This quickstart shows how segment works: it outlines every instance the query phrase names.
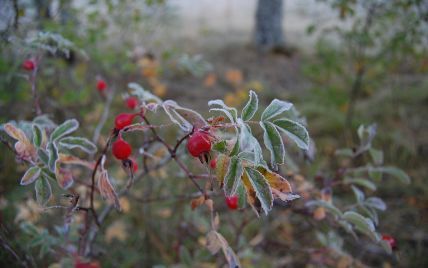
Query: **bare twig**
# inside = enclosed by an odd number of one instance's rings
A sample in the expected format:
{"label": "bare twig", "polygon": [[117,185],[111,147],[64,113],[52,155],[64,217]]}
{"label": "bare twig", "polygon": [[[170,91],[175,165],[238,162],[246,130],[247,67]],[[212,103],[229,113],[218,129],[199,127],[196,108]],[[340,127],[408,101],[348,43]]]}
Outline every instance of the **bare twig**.
{"label": "bare twig", "polygon": [[[204,191],[195,180],[194,176],[184,164],[181,160],[176,157],[176,152],[178,148],[183,141],[189,136],[193,133],[193,130],[180,139],[178,141],[175,147],[173,148],[161,138],[157,132],[155,128],[150,128],[153,134],[159,142],[160,142],[166,147],[170,154],[172,159],[173,159],[186,174],[187,176],[201,193],[204,193]],[[144,116],[143,115],[143,120],[145,121],[147,125],[151,125],[148,119]]]}
{"label": "bare twig", "polygon": [[108,118],[112,101],[115,95],[115,91],[116,89],[115,87],[111,87],[111,89],[112,89],[110,93],[107,97],[107,101],[105,102],[104,109],[98,124],[95,129],[92,139],[92,142],[96,144],[98,141],[101,131],[105,124]]}

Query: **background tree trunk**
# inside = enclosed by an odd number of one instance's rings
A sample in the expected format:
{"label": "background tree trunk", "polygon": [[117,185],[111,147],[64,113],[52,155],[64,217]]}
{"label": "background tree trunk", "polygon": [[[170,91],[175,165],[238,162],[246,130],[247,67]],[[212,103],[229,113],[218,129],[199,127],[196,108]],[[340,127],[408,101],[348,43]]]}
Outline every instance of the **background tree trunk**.
{"label": "background tree trunk", "polygon": [[265,51],[270,51],[284,46],[284,38],[282,30],[283,6],[283,0],[258,0],[257,10],[255,16],[256,21],[255,30],[255,43],[258,48]]}
{"label": "background tree trunk", "polygon": [[8,0],[0,0],[0,33],[3,38],[7,38],[8,32],[13,28],[11,27],[16,28],[17,26],[17,14],[16,1]]}

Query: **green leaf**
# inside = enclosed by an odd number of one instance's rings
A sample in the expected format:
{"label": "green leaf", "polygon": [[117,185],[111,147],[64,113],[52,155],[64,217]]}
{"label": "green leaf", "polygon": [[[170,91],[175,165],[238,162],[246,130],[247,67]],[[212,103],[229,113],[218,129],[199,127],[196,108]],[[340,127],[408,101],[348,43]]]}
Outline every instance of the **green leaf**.
{"label": "green leaf", "polygon": [[246,201],[247,195],[245,187],[241,180],[240,181],[240,182],[237,189],[238,201],[238,207],[240,208],[244,208],[246,205]]}
{"label": "green leaf", "polygon": [[197,129],[205,126],[208,124],[205,120],[200,114],[193,110],[182,107],[175,102],[176,101],[168,100],[164,102],[163,101],[162,106],[164,110],[169,117],[171,121],[179,126],[183,131],[188,132],[195,128]]}
{"label": "green leaf", "polygon": [[395,177],[399,179],[402,183],[409,184],[410,182],[410,177],[402,170],[398,168],[394,167],[383,167],[375,169],[380,171],[383,173],[385,173]]}
{"label": "green leaf", "polygon": [[59,145],[64,148],[71,149],[78,148],[90,154],[96,153],[97,149],[97,148],[92,142],[85,138],[79,137],[65,137],[59,141]]}
{"label": "green leaf", "polygon": [[210,111],[214,111],[216,110],[223,111],[232,123],[236,122],[238,113],[236,109],[237,108],[230,107],[226,105],[223,101],[223,100],[218,99],[216,100],[212,100],[208,102],[208,106],[219,106],[222,108],[214,108],[210,109]]}
{"label": "green leaf", "polygon": [[343,214],[342,213],[339,209],[332,204],[323,200],[313,200],[315,201],[310,201],[306,203],[306,206],[310,207],[313,206],[319,206],[323,207],[332,214],[338,218],[342,217]]}
{"label": "green leaf", "polygon": [[351,186],[351,187],[353,191],[355,196],[358,203],[362,203],[365,199],[365,196],[363,192],[358,188],[354,186]]}
{"label": "green leaf", "polygon": [[43,134],[42,135],[42,131],[38,125],[35,124],[34,123],[32,128],[33,130],[33,143],[38,149],[41,146]]}
{"label": "green leaf", "polygon": [[37,180],[35,184],[36,198],[37,202],[42,206],[45,206],[48,202],[51,197],[52,193],[51,186],[48,180],[44,177],[43,177],[38,180]]}
{"label": "green leaf", "polygon": [[224,183],[224,189],[225,195],[229,197],[230,196],[235,194],[241,177],[243,173],[243,169],[241,160],[236,156],[232,156],[230,160],[227,172],[225,176]]}
{"label": "green leaf", "polygon": [[276,99],[274,99],[264,111],[262,114],[261,119],[263,121],[265,121],[275,117],[276,116],[288,110],[290,110],[293,105],[293,104],[289,102],[283,101]]}
{"label": "green leaf", "polygon": [[283,141],[277,129],[272,123],[268,122],[260,122],[260,126],[263,128],[264,132],[263,139],[264,139],[264,143],[266,147],[270,152],[271,156],[271,163],[274,168],[278,165],[276,164],[281,164],[284,162],[285,150],[284,146]]}
{"label": "green leaf", "polygon": [[49,160],[48,165],[50,170],[54,172],[55,170],[55,163],[58,158],[58,151],[56,146],[55,143],[51,142],[50,142],[47,147],[49,155]]}
{"label": "green leaf", "polygon": [[67,135],[75,131],[79,126],[79,122],[75,119],[71,119],[66,121],[57,127],[52,133],[50,137],[50,141],[52,142],[58,140],[58,139]]}
{"label": "green leaf", "polygon": [[372,169],[374,168],[369,168],[368,171],[368,173],[371,179],[375,180],[376,182],[380,182],[380,181],[382,178],[382,172],[378,170]]}
{"label": "green leaf", "polygon": [[238,154],[240,149],[239,136],[238,137],[232,149],[232,151],[231,151],[229,156],[234,156]]}
{"label": "green leaf", "polygon": [[46,151],[40,148],[37,151],[38,156],[41,161],[47,166],[49,165],[49,157]]}
{"label": "green leaf", "polygon": [[375,149],[371,148],[370,147],[369,152],[372,158],[375,165],[382,165],[383,163],[383,152],[380,150]]}
{"label": "green leaf", "polygon": [[365,200],[365,204],[370,207],[374,208],[378,210],[385,211],[387,207],[383,200],[381,198],[375,197],[370,197]]}
{"label": "green leaf", "polygon": [[354,155],[354,151],[353,153],[352,149],[346,148],[342,149],[339,149],[335,151],[335,155],[340,156],[349,157],[353,157]]}
{"label": "green leaf", "polygon": [[270,211],[273,205],[273,195],[270,187],[267,181],[263,175],[258,171],[254,169],[250,168],[245,168],[245,172],[247,173],[249,180],[256,193],[257,198],[258,198],[265,213],[267,215],[269,211]]}
{"label": "green leaf", "polygon": [[345,178],[344,181],[345,184],[354,184],[365,187],[373,191],[375,191],[377,187],[376,186],[374,183],[366,179],[360,178]]}
{"label": "green leaf", "polygon": [[356,229],[361,232],[367,235],[371,238],[376,241],[378,240],[378,235],[375,231],[375,227],[373,221],[370,219],[365,217],[360,214],[353,211],[348,211],[343,214],[343,218],[350,223],[353,224]]}
{"label": "green leaf", "polygon": [[217,152],[225,154],[226,152],[227,154],[227,142],[225,140],[221,140],[223,141],[218,142],[214,144],[213,143],[212,149]]}
{"label": "green leaf", "polygon": [[254,91],[250,90],[249,97],[250,97],[247,103],[244,107],[242,111],[241,116],[242,120],[247,121],[253,118],[258,108],[258,99],[257,95]]}
{"label": "green leaf", "polygon": [[291,139],[302,149],[307,150],[309,149],[309,146],[310,140],[308,132],[305,127],[301,124],[297,122],[287,119],[283,118],[285,119],[280,119],[273,121],[274,124]]}
{"label": "green leaf", "polygon": [[23,176],[20,182],[21,185],[27,185],[33,183],[40,175],[41,171],[39,167],[33,166],[28,169]]}
{"label": "green leaf", "polygon": [[132,95],[136,95],[138,98],[144,102],[150,102],[154,101],[158,104],[162,103],[162,100],[148,91],[143,89],[143,87],[136,83],[129,83],[128,86],[131,90],[132,88]]}
{"label": "green leaf", "polygon": [[257,139],[253,136],[251,132],[251,128],[240,119],[238,119],[238,123],[240,130],[239,140],[240,146],[240,155],[244,154],[246,159],[257,165],[263,165],[265,164],[263,158],[262,150],[260,145]]}

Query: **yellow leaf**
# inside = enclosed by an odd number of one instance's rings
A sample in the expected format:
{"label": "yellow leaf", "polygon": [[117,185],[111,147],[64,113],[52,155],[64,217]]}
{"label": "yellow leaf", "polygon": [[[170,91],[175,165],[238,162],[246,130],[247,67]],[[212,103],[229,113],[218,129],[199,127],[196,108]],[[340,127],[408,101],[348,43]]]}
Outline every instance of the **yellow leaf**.
{"label": "yellow leaf", "polygon": [[119,221],[116,221],[107,228],[105,236],[106,241],[110,243],[113,239],[117,239],[120,241],[124,241],[126,240],[128,236],[127,234],[126,225],[122,220],[117,220]]}
{"label": "yellow leaf", "polygon": [[130,203],[128,198],[124,197],[122,197],[119,199],[120,205],[121,207],[123,212],[125,213],[130,211],[131,207]]}
{"label": "yellow leaf", "polygon": [[260,82],[256,80],[252,81],[250,81],[247,85],[246,87],[249,89],[253,90],[257,92],[258,92],[258,93],[263,91],[263,84]]}
{"label": "yellow leaf", "polygon": [[243,76],[241,71],[237,69],[231,69],[226,72],[226,80],[233,84],[238,84],[242,83],[243,79]]}
{"label": "yellow leaf", "polygon": [[265,177],[271,187],[279,191],[284,193],[288,193],[292,192],[292,189],[290,183],[284,178],[280,175],[274,172],[268,170],[262,167],[258,168],[258,169]]}
{"label": "yellow leaf", "polygon": [[229,165],[230,157],[227,156],[223,154],[218,155],[215,170],[217,179],[221,186],[223,184],[224,178],[227,172],[228,166]]}
{"label": "yellow leaf", "polygon": [[204,86],[209,88],[214,86],[216,83],[217,78],[215,74],[213,73],[209,73],[211,74],[208,74],[204,80],[203,85],[204,83]]}
{"label": "yellow leaf", "polygon": [[6,132],[8,135],[16,140],[20,141],[24,143],[30,143],[24,132],[20,129],[16,127],[12,124],[10,123],[8,123],[4,125],[4,128]]}

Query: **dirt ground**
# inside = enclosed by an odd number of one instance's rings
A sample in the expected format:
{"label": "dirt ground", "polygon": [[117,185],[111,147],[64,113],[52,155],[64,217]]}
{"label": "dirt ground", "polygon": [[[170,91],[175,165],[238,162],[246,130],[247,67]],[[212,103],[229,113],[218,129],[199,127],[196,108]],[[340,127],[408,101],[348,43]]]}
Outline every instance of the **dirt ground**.
{"label": "dirt ground", "polygon": [[287,99],[292,95],[306,90],[310,87],[310,83],[301,75],[301,63],[303,59],[303,53],[297,50],[290,56],[286,56],[282,54],[264,53],[259,52],[248,42],[231,42],[221,45],[214,45],[208,38],[196,45],[191,39],[181,41],[181,45],[188,53],[197,54],[201,54],[213,67],[212,73],[216,74],[217,82],[211,87],[204,86],[204,77],[199,78],[190,76],[183,76],[168,78],[168,92],[166,98],[173,99],[182,104],[193,108],[200,111],[206,110],[206,104],[209,100],[218,98],[223,99],[226,93],[237,90],[229,83],[225,80],[226,72],[230,70],[238,70],[242,72],[244,84],[253,81],[258,81],[263,85],[264,97],[268,100],[274,98],[280,98]]}

